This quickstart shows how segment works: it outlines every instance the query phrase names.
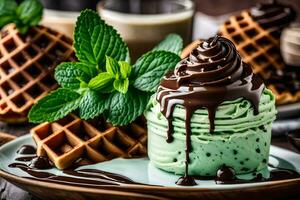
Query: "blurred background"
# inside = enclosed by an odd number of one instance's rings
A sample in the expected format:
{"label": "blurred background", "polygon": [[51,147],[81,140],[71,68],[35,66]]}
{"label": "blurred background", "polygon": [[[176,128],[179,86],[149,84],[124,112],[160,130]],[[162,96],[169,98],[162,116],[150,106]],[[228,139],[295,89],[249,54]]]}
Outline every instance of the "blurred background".
{"label": "blurred background", "polygon": [[[197,10],[206,14],[215,16],[220,15],[222,15],[233,12],[248,8],[260,2],[266,2],[269,0],[195,0]],[[300,12],[300,1],[298,0],[284,0],[280,2],[293,5],[294,8],[297,9],[298,13]]]}
{"label": "blurred background", "polygon": [[[145,52],[151,49],[169,33],[175,33],[179,34],[183,37],[185,46],[195,39],[205,39],[211,37],[217,33],[220,27],[230,16],[239,14],[241,10],[248,9],[259,3],[268,2],[272,0],[99,0],[41,0],[46,9],[44,15],[43,24],[58,30],[72,37],[75,21],[81,10],[88,8],[98,11],[102,18],[109,24],[115,27],[128,45],[131,52],[132,61],[134,61]],[[281,107],[280,114],[283,114],[285,118],[290,118],[290,121],[281,121],[275,124],[274,133],[284,133],[291,129],[300,128],[300,120],[299,116],[300,110],[300,103]],[[277,2],[292,6],[298,15],[296,22],[300,22],[300,0],[277,0]],[[300,67],[290,68],[291,72],[291,77],[300,77]],[[300,51],[300,44],[294,48],[299,48],[296,52]],[[289,85],[284,82],[276,80],[284,85]],[[282,78],[286,81],[290,79],[283,76]],[[297,53],[298,59],[300,59],[300,55]],[[299,81],[295,81],[300,85]]]}
{"label": "blurred background", "polygon": [[[219,15],[223,15],[232,12],[247,8],[256,4],[256,3],[268,1],[266,0],[194,0],[196,7],[197,11],[202,12],[206,14],[215,16]],[[78,11],[84,8],[96,9],[96,6],[99,1],[97,0],[42,0],[45,7],[49,9],[61,10],[74,11]],[[291,4],[297,9],[299,13],[300,10],[300,0],[284,0],[283,2]],[[132,0],[130,1],[138,3],[141,0]]]}
{"label": "blurred background", "polygon": [[[188,33],[179,32],[185,39],[185,43],[191,42],[190,40],[198,38],[207,38],[214,34],[219,26],[221,24],[231,15],[240,11],[241,10],[249,8],[260,2],[266,2],[271,0],[190,0],[194,2],[194,9],[196,12],[192,24]],[[76,18],[81,10],[88,8],[100,11],[104,4],[104,0],[41,0],[47,10],[45,13],[44,24],[53,28],[55,28],[71,36]],[[111,5],[118,6],[113,8],[118,11],[129,11],[133,13],[138,13],[140,8],[143,3],[148,2],[147,8],[144,8],[145,14],[153,14],[154,10],[159,10],[162,12],[172,12],[176,8],[168,6],[174,2],[178,2],[178,0],[147,0],[149,1],[141,0],[107,0],[107,7],[111,7]],[[279,0],[277,1],[292,5],[297,12],[300,13],[300,0]],[[126,29],[126,32],[118,30],[125,39],[126,40],[126,33],[132,37],[132,32],[136,31],[140,31],[140,29],[134,29]],[[160,37],[156,38],[155,42],[161,40],[162,36],[167,33],[160,30],[162,32]],[[123,29],[106,18],[108,17],[104,17],[106,21],[110,21],[118,29]],[[144,49],[152,48],[151,44],[147,44]],[[123,23],[129,23],[129,20],[125,22],[126,18],[124,18]],[[298,15],[297,21],[300,21],[300,15]],[[186,0],[179,0],[179,2],[186,2]],[[109,17],[113,15],[112,13],[108,13]],[[177,30],[184,27],[177,27],[176,32]],[[149,37],[146,33],[143,37]],[[135,48],[137,44],[131,44]],[[174,30],[168,28],[169,32]],[[138,37],[134,39],[139,41]],[[119,16],[119,20],[123,17]],[[185,28],[189,28],[188,24]]]}

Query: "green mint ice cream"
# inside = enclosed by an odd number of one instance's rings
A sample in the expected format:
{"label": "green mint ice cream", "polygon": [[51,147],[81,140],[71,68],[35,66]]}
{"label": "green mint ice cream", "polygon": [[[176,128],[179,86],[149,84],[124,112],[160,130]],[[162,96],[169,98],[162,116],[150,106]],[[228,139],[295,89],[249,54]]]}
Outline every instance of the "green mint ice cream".
{"label": "green mint ice cream", "polygon": [[268,162],[272,123],[276,117],[275,99],[271,91],[267,89],[259,76],[253,73],[251,66],[243,62],[232,42],[225,38],[217,36],[201,43],[189,56],[178,63],[174,71],[167,74],[162,80],[156,94],[152,99],[145,114],[148,122],[148,152],[151,162],[160,169],[177,174],[183,175],[176,183],[180,185],[196,185],[193,175],[204,176],[213,176],[224,173],[228,175],[220,176],[218,181],[226,182],[228,177],[234,179],[234,175],[247,174],[266,169]]}
{"label": "green mint ice cream", "polygon": [[[274,120],[276,112],[275,105],[275,99],[270,90],[265,89],[260,99],[259,112],[258,116],[253,114],[253,109],[250,102],[241,98],[234,101],[229,101],[225,102],[218,107],[215,120],[215,132],[210,134],[210,123],[208,119],[208,112],[205,108],[196,110],[191,120],[191,130],[192,150],[190,154],[189,175],[211,176],[215,176],[218,169],[224,164],[233,168],[237,174],[244,174],[254,171],[258,171],[267,166],[271,136],[271,127]],[[166,142],[168,125],[165,117],[160,111],[160,105],[153,97],[149,104],[148,109],[145,113],[148,123],[148,152],[151,162],[160,169],[178,174],[184,174],[185,166],[185,151],[186,140],[185,117],[185,111],[183,106],[177,105],[174,110],[173,116],[174,134],[174,140],[171,144]]]}

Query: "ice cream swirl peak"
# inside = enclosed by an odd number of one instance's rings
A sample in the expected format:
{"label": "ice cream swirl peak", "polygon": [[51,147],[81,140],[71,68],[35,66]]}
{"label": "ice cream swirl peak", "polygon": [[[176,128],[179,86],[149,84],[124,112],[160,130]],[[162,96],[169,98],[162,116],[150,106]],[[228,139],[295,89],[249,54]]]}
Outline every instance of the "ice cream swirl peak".
{"label": "ice cream swirl peak", "polygon": [[190,84],[206,86],[213,85],[224,84],[228,84],[235,81],[239,80],[242,75],[243,71],[241,59],[240,55],[237,52],[233,43],[227,39],[217,36],[200,44],[197,48],[192,51],[188,57],[180,62],[175,69],[174,74],[177,79],[178,85],[186,85]]}

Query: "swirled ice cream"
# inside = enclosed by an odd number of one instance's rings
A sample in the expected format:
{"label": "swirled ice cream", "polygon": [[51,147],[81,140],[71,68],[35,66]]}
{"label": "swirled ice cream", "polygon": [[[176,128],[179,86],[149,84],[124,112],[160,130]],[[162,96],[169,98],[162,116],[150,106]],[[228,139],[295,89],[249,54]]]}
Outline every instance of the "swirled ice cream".
{"label": "swirled ice cream", "polygon": [[271,127],[276,115],[275,100],[273,95],[264,85],[261,79],[253,73],[251,67],[243,62],[232,42],[225,38],[216,36],[202,43],[186,58],[179,63],[174,70],[163,78],[156,94],[150,103],[145,113],[148,123],[148,152],[151,162],[158,168],[184,176],[178,180],[177,184],[184,185],[191,185],[195,184],[191,175],[204,176],[215,176],[220,168],[225,165],[230,167],[238,174],[244,174],[260,170],[267,167],[271,135]]}

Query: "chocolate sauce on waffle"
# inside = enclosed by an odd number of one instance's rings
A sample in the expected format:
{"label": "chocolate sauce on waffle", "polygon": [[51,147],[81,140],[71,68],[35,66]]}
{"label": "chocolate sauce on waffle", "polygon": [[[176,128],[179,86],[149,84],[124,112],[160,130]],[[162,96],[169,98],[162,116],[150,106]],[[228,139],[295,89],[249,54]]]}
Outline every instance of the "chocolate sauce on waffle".
{"label": "chocolate sauce on waffle", "polygon": [[[76,165],[72,168],[62,171],[61,175],[57,175],[46,171],[42,171],[41,169],[46,169],[45,166],[52,163],[45,157],[37,157],[35,154],[30,156],[17,158],[14,160],[19,161],[9,165],[10,168],[18,168],[32,177],[25,177],[33,180],[50,182],[55,183],[59,183],[67,185],[78,186],[84,187],[85,186],[96,188],[105,185],[125,185],[131,184],[146,185],[139,183],[135,182],[129,178],[119,174],[107,172],[101,170],[93,169],[86,169],[76,170]],[[258,173],[254,179],[248,180],[242,180],[237,178],[233,169],[227,166],[223,165],[218,171],[216,177],[211,177],[189,176],[181,178],[178,180],[177,184],[189,186],[190,185],[196,185],[195,179],[200,180],[215,180],[215,184],[234,184],[247,183],[260,182],[281,180],[288,179],[300,178],[300,176],[298,173],[291,170],[277,168],[271,165],[269,167],[273,168],[270,172],[270,178],[266,179],[262,175]],[[22,150],[25,147],[21,147]],[[42,162],[38,164],[35,163]]]}
{"label": "chocolate sauce on waffle", "polygon": [[[215,115],[219,105],[226,101],[231,101],[240,98],[244,98],[252,103],[254,110],[254,114],[259,114],[259,101],[264,88],[263,82],[257,75],[253,74],[251,67],[242,61],[241,57],[238,53],[233,43],[227,39],[222,37],[217,36],[203,42],[195,49],[191,53],[188,57],[184,59],[176,66],[175,70],[164,77],[158,89],[157,95],[157,99],[161,106],[161,110],[168,122],[167,143],[173,142],[173,127],[172,123],[173,119],[172,115],[176,104],[185,107],[186,115],[185,125],[186,129],[186,163],[185,176],[180,179],[189,179],[188,170],[188,165],[190,161],[189,154],[191,151],[191,129],[190,125],[192,115],[197,109],[204,108],[208,110],[210,125],[210,132],[213,133],[215,129]],[[178,184],[192,181],[188,181],[179,181]]]}
{"label": "chocolate sauce on waffle", "polygon": [[250,10],[250,13],[254,20],[264,28],[268,29],[271,28],[277,29],[281,29],[285,27],[293,21],[296,17],[296,13],[293,8],[279,3],[275,0],[270,1],[258,4],[258,5]]}

